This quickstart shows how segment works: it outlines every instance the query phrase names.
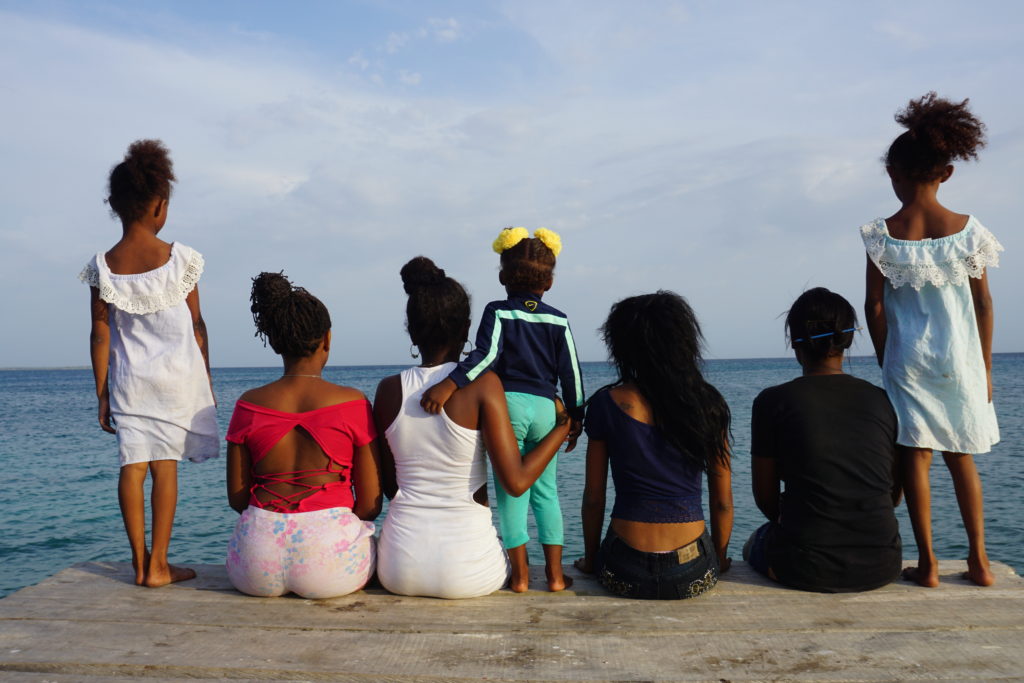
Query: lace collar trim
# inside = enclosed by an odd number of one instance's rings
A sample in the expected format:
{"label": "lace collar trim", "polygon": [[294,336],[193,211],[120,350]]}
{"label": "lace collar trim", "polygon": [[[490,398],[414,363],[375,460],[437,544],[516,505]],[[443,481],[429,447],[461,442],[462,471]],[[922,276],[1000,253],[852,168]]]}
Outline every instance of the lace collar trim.
{"label": "lace collar trim", "polygon": [[85,266],[78,276],[80,281],[97,288],[101,299],[123,311],[133,314],[149,314],[170,308],[182,302],[195,287],[204,271],[204,259],[197,251],[175,241],[172,245],[171,256],[167,263],[153,270],[138,274],[126,275],[111,273],[106,263],[104,253],[100,252]]}
{"label": "lace collar trim", "polygon": [[918,240],[901,240],[891,237],[884,220],[879,218],[861,227],[860,231],[868,256],[895,289],[907,284],[917,290],[928,284],[938,287],[946,285],[962,285],[970,278],[980,278],[987,267],[998,267],[999,253],[1004,249],[988,229],[971,215],[961,232],[943,238]]}

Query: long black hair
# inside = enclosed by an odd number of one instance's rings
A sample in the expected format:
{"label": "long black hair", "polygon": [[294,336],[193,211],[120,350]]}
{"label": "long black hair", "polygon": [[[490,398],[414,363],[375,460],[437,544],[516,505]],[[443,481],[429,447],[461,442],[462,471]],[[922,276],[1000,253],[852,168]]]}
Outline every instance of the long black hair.
{"label": "long black hair", "polygon": [[731,415],[729,407],[718,390],[706,381],[702,373],[702,357],[703,337],[694,312],[682,297],[673,292],[661,290],[656,293],[626,298],[613,305],[601,333],[619,374],[618,383],[633,383],[651,406],[654,422],[672,446],[694,465],[706,471],[713,463],[728,463]]}
{"label": "long black hair", "polygon": [[857,317],[853,306],[842,296],[822,287],[817,287],[806,291],[799,296],[788,311],[785,323],[786,332],[792,347],[801,351],[808,360],[819,361],[842,352],[851,346],[857,325]]}
{"label": "long black hair", "polygon": [[251,310],[256,328],[256,335],[270,344],[276,353],[289,358],[303,358],[312,354],[331,327],[330,315],[324,304],[302,287],[293,286],[287,277],[280,273],[263,272],[253,279],[251,294]]}
{"label": "long black hair", "polygon": [[404,290],[408,296],[406,311],[406,326],[412,342],[426,353],[454,347],[463,343],[470,318],[470,297],[459,282],[450,277],[429,258],[418,256],[405,263],[400,272]]}

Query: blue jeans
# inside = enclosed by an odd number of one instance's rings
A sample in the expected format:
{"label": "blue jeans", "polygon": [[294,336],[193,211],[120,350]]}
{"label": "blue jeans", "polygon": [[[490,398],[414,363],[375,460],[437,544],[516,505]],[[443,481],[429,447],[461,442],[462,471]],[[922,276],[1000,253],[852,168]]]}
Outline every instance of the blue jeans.
{"label": "blue jeans", "polygon": [[718,559],[707,530],[694,542],[674,551],[659,553],[644,552],[631,547],[609,527],[598,554],[596,572],[600,584],[611,592],[625,597],[647,599],[682,599],[696,597],[706,592],[717,584],[719,571]]}

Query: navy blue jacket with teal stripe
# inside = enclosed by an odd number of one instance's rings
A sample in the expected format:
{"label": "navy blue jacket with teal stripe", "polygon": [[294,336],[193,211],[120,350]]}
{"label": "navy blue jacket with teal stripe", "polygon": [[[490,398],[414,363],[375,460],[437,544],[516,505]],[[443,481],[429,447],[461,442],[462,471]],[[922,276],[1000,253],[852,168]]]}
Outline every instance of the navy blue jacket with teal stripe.
{"label": "navy blue jacket with teal stripe", "polygon": [[560,382],[563,402],[573,419],[582,419],[584,395],[582,379],[573,338],[565,314],[542,302],[539,296],[529,293],[513,293],[505,300],[490,302],[485,309],[478,331],[474,351],[448,376],[461,388],[487,370],[493,370],[499,375],[506,391],[526,393],[554,399],[557,386]]}

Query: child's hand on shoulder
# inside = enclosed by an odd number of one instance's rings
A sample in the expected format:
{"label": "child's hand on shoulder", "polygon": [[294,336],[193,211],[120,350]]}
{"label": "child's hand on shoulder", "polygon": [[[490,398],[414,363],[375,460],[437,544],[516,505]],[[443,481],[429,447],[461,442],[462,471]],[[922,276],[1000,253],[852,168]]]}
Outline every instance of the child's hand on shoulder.
{"label": "child's hand on shoulder", "polygon": [[439,414],[444,406],[458,387],[453,380],[446,378],[426,391],[423,395],[420,402],[421,407],[427,412],[434,415]]}

